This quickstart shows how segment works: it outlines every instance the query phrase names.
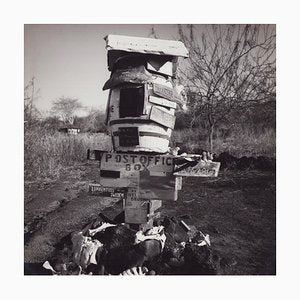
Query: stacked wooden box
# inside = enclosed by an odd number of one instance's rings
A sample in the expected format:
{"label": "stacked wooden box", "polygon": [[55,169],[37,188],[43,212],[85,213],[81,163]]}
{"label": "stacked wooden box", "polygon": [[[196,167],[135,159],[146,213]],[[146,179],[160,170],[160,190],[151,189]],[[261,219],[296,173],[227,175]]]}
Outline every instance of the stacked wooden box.
{"label": "stacked wooden box", "polygon": [[178,41],[173,41],[133,37],[123,36],[109,35],[105,38],[108,51],[108,68],[111,72],[111,76],[104,86],[103,90],[110,89],[107,107],[107,120],[112,138],[113,147],[115,151],[128,152],[145,152],[166,153],[168,149],[170,137],[175,124],[175,109],[179,106],[184,105],[184,98],[181,92],[176,78],[178,57],[187,57],[188,53],[183,43]]}

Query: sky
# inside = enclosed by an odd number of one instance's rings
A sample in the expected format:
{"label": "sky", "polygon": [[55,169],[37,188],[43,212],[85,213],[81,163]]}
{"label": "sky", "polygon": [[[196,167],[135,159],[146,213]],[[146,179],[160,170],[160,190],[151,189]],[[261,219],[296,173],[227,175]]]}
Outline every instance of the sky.
{"label": "sky", "polygon": [[[31,25],[27,24],[24,28],[25,45],[24,54],[24,85],[28,84],[32,77],[35,77],[35,90],[39,90],[35,99],[35,106],[45,115],[51,108],[53,102],[62,96],[76,98],[86,107],[105,111],[108,95],[108,91],[102,91],[102,87],[110,75],[107,66],[107,52],[104,37],[109,34],[114,34],[145,37],[151,37],[152,28],[154,28],[155,34],[158,38],[174,40],[178,38],[178,26],[174,24],[158,24],[152,25],[142,24],[115,24],[83,25],[75,24],[53,25],[39,24]],[[196,24],[194,27],[196,34],[199,38],[205,30],[206,25]],[[84,111],[76,115],[83,115],[88,111]]]}
{"label": "sky", "polygon": [[[78,98],[83,105],[89,107],[104,110],[107,102],[108,92],[102,90],[105,81],[109,78],[110,74],[107,68],[107,52],[105,45],[104,37],[109,34],[115,34],[145,37],[150,37],[152,25],[141,25],[137,24],[133,25],[113,25],[25,25],[25,50],[24,57],[25,65],[24,84],[26,85],[34,75],[35,79],[35,89],[40,89],[35,100],[35,105],[40,111],[45,112],[50,110],[52,102],[62,96]],[[175,39],[177,32],[177,25],[153,25],[157,36],[162,39]]]}

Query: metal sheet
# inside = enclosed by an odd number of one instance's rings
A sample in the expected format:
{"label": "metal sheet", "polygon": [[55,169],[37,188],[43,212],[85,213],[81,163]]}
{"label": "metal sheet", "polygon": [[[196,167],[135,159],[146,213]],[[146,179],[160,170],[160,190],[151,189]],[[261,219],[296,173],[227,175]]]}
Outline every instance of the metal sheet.
{"label": "metal sheet", "polygon": [[106,42],[106,48],[109,50],[122,50],[128,52],[134,52],[150,54],[165,55],[177,56],[184,57],[188,57],[188,51],[184,44],[180,41],[169,40],[155,39],[138,37],[115,35],[109,35],[104,38]]}

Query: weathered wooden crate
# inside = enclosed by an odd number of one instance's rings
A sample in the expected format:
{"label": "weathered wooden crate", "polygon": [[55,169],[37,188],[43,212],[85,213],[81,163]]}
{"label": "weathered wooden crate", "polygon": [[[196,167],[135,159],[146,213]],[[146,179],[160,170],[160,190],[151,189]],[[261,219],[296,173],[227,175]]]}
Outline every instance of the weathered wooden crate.
{"label": "weathered wooden crate", "polygon": [[115,151],[133,151],[138,152],[142,151],[151,152],[163,153],[167,152],[172,131],[175,125],[175,110],[180,97],[173,89],[172,84],[166,80],[161,78],[157,78],[152,83],[148,83],[133,85],[125,85],[111,89],[107,109],[107,122],[112,138],[113,146]]}

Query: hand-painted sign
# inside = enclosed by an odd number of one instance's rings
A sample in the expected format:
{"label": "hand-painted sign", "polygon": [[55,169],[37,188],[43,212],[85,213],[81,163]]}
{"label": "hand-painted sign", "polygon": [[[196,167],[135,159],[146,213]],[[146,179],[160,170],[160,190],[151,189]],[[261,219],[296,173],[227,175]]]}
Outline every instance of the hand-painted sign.
{"label": "hand-painted sign", "polygon": [[153,86],[153,92],[157,95],[159,96],[167,99],[173,101],[180,103],[182,103],[182,99],[181,99],[180,95],[178,95],[176,91],[175,91],[170,87],[165,86],[160,84],[154,83]]}
{"label": "hand-painted sign", "polygon": [[187,164],[185,169],[184,165],[179,168],[182,170],[177,171],[175,170],[174,175],[179,176],[201,177],[217,177],[219,172],[220,164],[219,162],[210,162],[198,161],[200,162],[196,162],[192,165]]}
{"label": "hand-painted sign", "polygon": [[127,197],[133,200],[173,200],[175,188],[175,177],[172,173],[174,168],[173,157],[168,155],[131,154],[119,153],[104,153],[102,156],[100,170],[100,184],[103,186],[116,187],[120,188],[124,187],[129,188]]}
{"label": "hand-painted sign", "polygon": [[126,189],[119,188],[105,187],[99,184],[89,184],[89,192],[91,195],[95,195],[104,197],[117,198],[125,198],[125,197],[127,193]]}

